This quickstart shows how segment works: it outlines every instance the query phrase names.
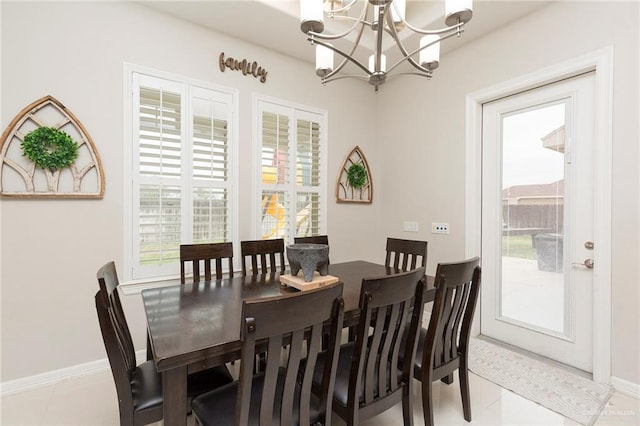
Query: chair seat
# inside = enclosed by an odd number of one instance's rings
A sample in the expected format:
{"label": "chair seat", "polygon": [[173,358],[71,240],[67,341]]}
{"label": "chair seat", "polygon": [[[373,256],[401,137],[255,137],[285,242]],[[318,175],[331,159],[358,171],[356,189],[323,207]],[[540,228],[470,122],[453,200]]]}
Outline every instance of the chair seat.
{"label": "chair seat", "polygon": [[162,387],[162,375],[157,373],[153,361],[146,361],[134,369],[131,380],[131,385],[133,401],[133,412],[141,412],[161,406],[163,402]]}
{"label": "chair seat", "polygon": [[[354,342],[350,342],[345,344],[341,345],[336,372],[336,376],[334,386],[334,395],[333,399],[334,403],[338,403],[344,407],[346,407],[348,402],[349,374],[351,367],[352,358],[354,351]],[[319,353],[314,373],[313,384],[315,388],[319,389],[322,383],[323,370],[327,353],[324,352]]]}
{"label": "chair seat", "polygon": [[[201,426],[218,425],[233,425],[235,420],[235,408],[238,389],[237,381],[201,395],[193,399],[191,403],[192,411]],[[251,399],[249,413],[249,425],[259,425],[260,405],[264,380],[264,374],[259,374],[254,376],[251,389]],[[280,368],[278,375],[272,425],[280,425],[280,410],[286,370]],[[320,419],[319,403],[318,399],[312,394],[310,406],[310,424],[316,423]],[[294,425],[298,425],[299,392],[295,392],[296,397],[294,401]]]}
{"label": "chair seat", "polygon": [[[341,345],[334,388],[334,403],[337,403],[347,408],[348,400],[349,378],[351,365],[355,346],[355,342],[351,342]],[[314,388],[318,388],[321,386],[322,374],[326,352],[322,352],[318,354],[318,359],[314,373]],[[398,379],[402,380],[402,371],[398,369]],[[359,396],[361,403],[363,400],[362,389],[361,388]],[[377,388],[379,376],[375,376],[375,384]]]}
{"label": "chair seat", "polygon": [[[131,380],[131,385],[133,401],[133,412],[141,412],[162,406],[163,401],[162,386],[162,375],[157,372],[153,361],[146,361],[137,366],[133,372]],[[225,385],[232,382],[233,378],[226,367],[222,366],[205,370],[189,375],[187,380],[188,398],[192,398],[217,386]]]}

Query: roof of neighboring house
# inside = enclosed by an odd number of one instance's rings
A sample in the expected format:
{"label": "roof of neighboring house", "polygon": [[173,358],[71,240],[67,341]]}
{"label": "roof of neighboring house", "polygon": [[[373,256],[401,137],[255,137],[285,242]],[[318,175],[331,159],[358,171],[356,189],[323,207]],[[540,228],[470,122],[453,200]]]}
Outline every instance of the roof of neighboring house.
{"label": "roof of neighboring house", "polygon": [[540,139],[543,143],[543,147],[562,153],[564,153],[565,149],[565,125],[561,125],[561,126],[544,136]]}
{"label": "roof of neighboring house", "polygon": [[503,198],[521,198],[553,196],[564,195],[564,179],[558,181],[546,184],[516,185],[503,189]]}

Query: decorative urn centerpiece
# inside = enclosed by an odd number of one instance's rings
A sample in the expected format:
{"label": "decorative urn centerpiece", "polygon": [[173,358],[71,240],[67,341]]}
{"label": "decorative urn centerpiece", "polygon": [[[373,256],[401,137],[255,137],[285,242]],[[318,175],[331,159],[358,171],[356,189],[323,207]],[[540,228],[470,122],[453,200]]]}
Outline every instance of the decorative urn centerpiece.
{"label": "decorative urn centerpiece", "polygon": [[329,246],[324,244],[298,243],[300,244],[292,244],[287,246],[287,256],[292,276],[296,276],[302,268],[305,283],[313,280],[315,270],[319,272],[322,277],[328,275],[329,255]]}

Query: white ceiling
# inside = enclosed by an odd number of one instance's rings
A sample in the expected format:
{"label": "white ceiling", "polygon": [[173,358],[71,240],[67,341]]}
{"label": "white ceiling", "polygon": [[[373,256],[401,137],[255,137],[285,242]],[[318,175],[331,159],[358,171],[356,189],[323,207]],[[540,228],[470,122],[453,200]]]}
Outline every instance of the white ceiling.
{"label": "white ceiling", "polygon": [[[300,31],[299,20],[299,0],[216,0],[194,1],[144,1],[140,3],[146,6],[190,22],[243,40],[255,45],[265,47],[310,62],[314,62],[315,54],[304,34]],[[465,27],[465,31],[462,37],[447,40],[442,43],[441,50],[443,54],[522,17],[548,4],[547,0],[524,1],[526,0],[497,1],[475,0],[473,18]],[[444,27],[444,0],[408,0],[406,13],[408,22],[415,27],[437,29]],[[406,28],[400,34],[409,50],[418,46],[418,38]],[[362,45],[373,46],[373,41],[369,42],[363,37]],[[335,33],[339,31],[328,27],[325,32]],[[330,23],[325,22],[325,26],[329,27]],[[371,52],[361,52],[367,55]]]}

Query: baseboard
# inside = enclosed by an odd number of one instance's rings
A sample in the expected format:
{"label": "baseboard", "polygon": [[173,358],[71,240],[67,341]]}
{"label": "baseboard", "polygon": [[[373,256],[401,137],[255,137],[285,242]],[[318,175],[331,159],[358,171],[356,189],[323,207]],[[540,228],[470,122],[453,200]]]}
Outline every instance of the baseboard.
{"label": "baseboard", "polygon": [[[96,373],[110,369],[108,359],[102,359],[48,372],[0,383],[0,398],[17,393],[34,389],[43,386],[58,383],[66,380],[80,377],[84,375]],[[146,350],[140,350],[136,352],[136,357],[139,362],[146,359]]]}
{"label": "baseboard", "polygon": [[611,377],[611,383],[614,387],[616,391],[622,394],[638,399],[640,399],[640,384],[631,382],[617,377]]}

